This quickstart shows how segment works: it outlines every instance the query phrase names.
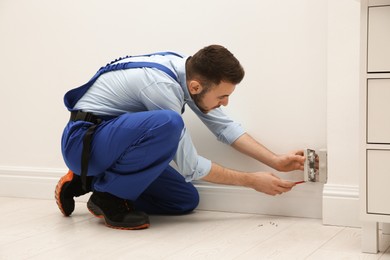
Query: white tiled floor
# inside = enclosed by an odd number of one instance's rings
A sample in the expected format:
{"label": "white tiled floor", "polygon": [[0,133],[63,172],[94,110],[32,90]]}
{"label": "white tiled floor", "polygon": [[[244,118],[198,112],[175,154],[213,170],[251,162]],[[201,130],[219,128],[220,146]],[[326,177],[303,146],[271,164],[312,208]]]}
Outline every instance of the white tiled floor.
{"label": "white tiled floor", "polygon": [[[93,217],[86,208],[85,203],[77,202],[75,211],[71,217],[63,217],[58,210],[54,200],[42,200],[7,198],[0,198],[0,259],[111,259],[225,259],[352,259],[390,259],[390,249],[381,246],[381,252],[377,254],[364,254],[360,252],[360,229],[322,225],[320,220],[296,218],[204,211],[198,211],[185,216],[150,216],[152,225],[149,229],[137,231],[125,231],[106,228],[101,219]],[[389,236],[382,236],[384,243],[390,240]]]}

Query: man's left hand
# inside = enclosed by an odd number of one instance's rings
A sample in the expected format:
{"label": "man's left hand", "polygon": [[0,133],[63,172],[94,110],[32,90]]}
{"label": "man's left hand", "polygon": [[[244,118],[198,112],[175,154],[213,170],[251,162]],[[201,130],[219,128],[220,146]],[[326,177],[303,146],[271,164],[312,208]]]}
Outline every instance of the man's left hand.
{"label": "man's left hand", "polygon": [[304,170],[304,165],[305,159],[303,150],[298,150],[284,155],[277,155],[275,167],[276,170],[283,172],[287,172],[297,170]]}

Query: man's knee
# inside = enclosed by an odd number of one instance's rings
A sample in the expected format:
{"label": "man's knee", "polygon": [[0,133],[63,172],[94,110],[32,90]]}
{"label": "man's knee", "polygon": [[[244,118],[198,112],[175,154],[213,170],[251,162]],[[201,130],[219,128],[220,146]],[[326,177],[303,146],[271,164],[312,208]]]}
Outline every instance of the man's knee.
{"label": "man's knee", "polygon": [[193,198],[191,199],[193,200],[188,200],[184,203],[173,205],[166,206],[164,209],[164,213],[166,214],[175,215],[181,215],[188,214],[194,211],[197,207],[199,203],[199,197],[197,196]]}
{"label": "man's knee", "polygon": [[178,209],[178,214],[186,214],[191,212],[196,209],[199,204],[200,199],[199,194],[196,188],[192,186],[192,190],[187,194],[185,203],[182,203]]}
{"label": "man's knee", "polygon": [[188,204],[186,211],[188,212],[188,213],[193,211],[194,210],[198,207],[200,201],[199,194],[197,191],[195,192],[194,192],[191,200]]}
{"label": "man's knee", "polygon": [[184,123],[182,118],[181,115],[174,111],[168,110],[161,110],[156,112],[154,115],[158,123],[158,126],[160,134],[165,135],[168,139],[174,138],[178,141],[181,135],[182,131],[184,127]]}
{"label": "man's knee", "polygon": [[182,215],[190,213],[196,209],[199,203],[199,195],[197,191],[190,194],[186,194],[182,197],[175,200],[159,200],[159,198],[154,196],[142,195],[135,201],[135,205],[137,209],[145,212],[149,214],[157,214],[178,215]]}
{"label": "man's knee", "polygon": [[181,115],[174,111],[168,110],[163,110],[162,113],[166,118],[166,122],[164,126],[165,126],[167,131],[171,131],[174,133],[182,134],[181,133],[184,126],[184,123],[182,118]]}

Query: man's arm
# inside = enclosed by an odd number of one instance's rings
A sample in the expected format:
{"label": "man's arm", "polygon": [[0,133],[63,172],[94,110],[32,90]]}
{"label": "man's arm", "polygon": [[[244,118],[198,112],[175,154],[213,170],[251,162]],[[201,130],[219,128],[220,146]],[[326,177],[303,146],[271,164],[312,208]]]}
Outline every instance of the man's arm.
{"label": "man's arm", "polygon": [[[267,172],[243,172],[226,168],[212,162],[211,170],[202,180],[214,183],[221,184],[241,186],[251,188],[270,195],[275,195],[290,191],[295,186],[294,182],[287,181],[283,180],[271,173]],[[235,149],[279,171],[303,170],[303,166],[305,159],[303,155],[303,151],[296,151],[290,154],[284,155],[277,155],[275,154],[259,143],[248,134],[245,133],[238,138],[232,145]]]}
{"label": "man's arm", "polygon": [[276,155],[254,139],[249,134],[245,133],[239,137],[236,141],[232,143],[232,147],[244,154],[245,154],[273,168],[276,170],[285,172],[289,171],[298,170],[303,170],[305,158],[302,150],[294,151],[292,153],[284,155]]}
{"label": "man's arm", "polygon": [[281,194],[284,192],[290,191],[295,185],[296,183],[282,180],[276,176],[271,173],[263,172],[256,172],[250,173],[246,172],[242,172],[230,169],[223,167],[215,163],[212,163],[211,169],[208,175],[202,178],[202,180],[214,183],[220,184],[241,186],[251,188],[257,191],[265,193],[269,195],[274,195]]}

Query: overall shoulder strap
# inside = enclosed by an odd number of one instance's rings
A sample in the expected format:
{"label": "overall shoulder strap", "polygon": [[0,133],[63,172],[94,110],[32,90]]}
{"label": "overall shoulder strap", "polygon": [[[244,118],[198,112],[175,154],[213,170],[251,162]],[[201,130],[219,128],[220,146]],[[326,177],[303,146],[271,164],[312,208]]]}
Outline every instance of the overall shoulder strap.
{"label": "overall shoulder strap", "polygon": [[182,58],[183,58],[183,56],[174,52],[157,52],[148,54],[140,55],[135,55],[131,56],[127,55],[128,56],[121,57],[110,62],[105,66],[108,66],[112,64],[115,63],[124,59],[135,57],[149,57],[155,55],[159,55],[163,56],[170,55],[176,56]]}
{"label": "overall shoulder strap", "polygon": [[127,58],[133,57],[137,57],[157,55],[174,55],[183,58],[181,55],[171,52],[159,52],[157,53],[153,53],[144,55],[134,56],[127,56],[119,58],[109,63],[105,66],[99,69],[99,71],[85,84],[77,88],[75,88],[67,92],[64,97],[65,106],[71,111],[75,110],[73,108],[77,102],[86,92],[101,75],[108,72],[112,71],[128,69],[135,68],[141,68],[145,67],[150,68],[155,68],[160,70],[164,72],[176,81],[178,82],[177,77],[174,72],[167,67],[161,64],[152,62],[133,62],[115,63]]}
{"label": "overall shoulder strap", "polygon": [[177,76],[174,74],[172,70],[161,64],[152,62],[124,62],[126,63],[121,63],[113,64],[104,67],[99,70],[99,76],[107,72],[119,70],[122,70],[134,68],[143,68],[141,67],[154,68],[159,69],[167,74],[176,81],[178,82]]}

